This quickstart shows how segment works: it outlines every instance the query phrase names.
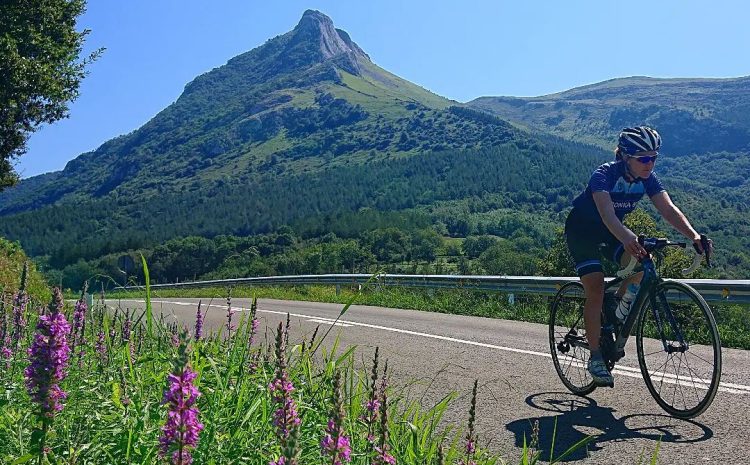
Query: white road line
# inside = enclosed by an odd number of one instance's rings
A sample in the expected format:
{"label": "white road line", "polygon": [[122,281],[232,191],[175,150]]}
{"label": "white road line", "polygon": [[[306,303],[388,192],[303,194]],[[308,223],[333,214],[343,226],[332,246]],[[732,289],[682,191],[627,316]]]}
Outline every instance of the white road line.
{"label": "white road line", "polygon": [[352,324],[348,324],[340,322],[335,322],[332,320],[330,321],[322,319],[316,317],[316,318],[307,320],[308,322],[312,322],[322,324],[332,324],[335,326],[345,327],[349,327],[353,326]]}
{"label": "white road line", "polygon": [[[540,352],[514,348],[438,335],[402,329],[343,320],[338,320],[342,325],[363,327],[447,341],[504,351],[551,358],[549,353]],[[299,317],[309,319],[313,317],[315,321],[332,324],[335,320],[328,318],[282,311],[264,310],[257,308],[258,312]],[[750,394],[750,386],[738,384],[720,382],[719,391],[738,394]],[[612,373],[642,380],[640,369],[626,366],[616,366]],[[658,372],[653,373],[655,383],[658,376],[663,376],[663,382],[673,384],[681,384],[686,385],[684,381],[677,380],[675,375]],[[190,303],[160,300],[156,301],[152,300],[152,303],[165,303],[179,305],[197,305],[194,303]],[[240,307],[231,307],[236,311],[248,311],[251,309]],[[211,304],[211,306],[219,308],[226,308],[226,305]],[[137,302],[144,303],[144,300],[130,300]],[[703,387],[689,385],[686,387]]]}

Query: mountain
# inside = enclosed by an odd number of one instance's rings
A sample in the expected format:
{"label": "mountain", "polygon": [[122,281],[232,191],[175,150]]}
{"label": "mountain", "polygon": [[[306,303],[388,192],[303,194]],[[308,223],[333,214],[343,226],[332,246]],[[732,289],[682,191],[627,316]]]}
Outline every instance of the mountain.
{"label": "mountain", "polygon": [[[225,65],[200,76],[187,85],[179,99],[137,130],[107,142],[93,152],[83,154],[67,164],[61,174],[44,183],[35,179],[27,180],[16,191],[0,197],[0,213],[26,211],[61,201],[103,197],[111,193],[142,198],[155,194],[179,189],[194,182],[211,182],[228,175],[313,169],[332,164],[333,158],[344,153],[366,157],[371,149],[380,152],[407,152],[422,144],[424,137],[409,138],[410,130],[403,126],[418,113],[445,115],[441,110],[453,103],[377,67],[344,31],[335,29],[330,18],[316,11],[306,11],[297,26],[288,33],[270,40],[264,45],[232,59]],[[446,133],[446,147],[463,147],[462,134],[455,131]],[[340,133],[343,127],[350,133],[354,130],[362,135],[355,143]],[[392,137],[375,137],[377,129]],[[405,130],[407,142],[397,139]]]}
{"label": "mountain", "polygon": [[512,191],[507,197],[508,205],[533,182],[538,199],[559,199],[571,194],[580,175],[550,179],[540,176],[525,182],[522,166],[535,173],[564,159],[583,168],[606,156],[599,149],[522,131],[502,119],[463,106],[432,93],[377,66],[346,32],[335,28],[330,17],[308,9],[294,29],[188,82],[179,98],[136,131],[111,140],[69,162],[63,171],[24,180],[18,187],[0,195],[0,235],[20,240],[29,254],[48,257],[56,268],[109,253],[152,246],[177,236],[253,235],[343,211],[355,212],[362,208],[405,209],[500,191]]}
{"label": "mountain", "polygon": [[525,98],[513,97],[481,97],[467,103],[468,107],[488,112],[526,127],[601,146],[606,149],[613,149],[620,129],[627,126],[646,124],[659,129],[663,139],[663,151],[670,156],[722,152],[750,152],[750,77],[722,79],[661,79],[645,77],[631,77],[611,80],[545,96]]}

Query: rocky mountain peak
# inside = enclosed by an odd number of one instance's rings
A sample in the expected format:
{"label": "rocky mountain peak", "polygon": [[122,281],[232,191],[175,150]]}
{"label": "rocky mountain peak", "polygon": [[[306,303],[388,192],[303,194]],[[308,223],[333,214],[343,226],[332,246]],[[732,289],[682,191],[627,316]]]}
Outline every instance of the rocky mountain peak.
{"label": "rocky mountain peak", "polygon": [[369,61],[369,56],[355,43],[351,39],[347,33],[334,27],[333,21],[326,15],[316,10],[306,10],[300,21],[292,32],[292,40],[290,45],[293,47],[301,45],[310,46],[312,45],[320,60],[343,59],[356,67],[356,62],[363,59]]}

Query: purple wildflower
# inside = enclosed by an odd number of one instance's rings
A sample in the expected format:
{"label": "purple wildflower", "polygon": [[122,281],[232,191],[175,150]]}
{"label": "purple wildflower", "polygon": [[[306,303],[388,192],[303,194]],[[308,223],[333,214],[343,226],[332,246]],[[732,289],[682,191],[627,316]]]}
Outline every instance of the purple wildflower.
{"label": "purple wildflower", "polygon": [[374,433],[380,405],[380,402],[377,398],[378,361],[379,347],[376,347],[373,362],[370,393],[369,399],[366,400],[364,405],[365,411],[361,418],[367,427],[367,439],[370,444],[374,444],[376,439]]}
{"label": "purple wildflower", "polygon": [[295,389],[292,382],[288,378],[286,371],[284,371],[274,381],[269,384],[269,390],[272,394],[273,400],[278,406],[274,413],[273,425],[277,427],[278,435],[283,438],[287,438],[293,428],[300,424],[301,420],[299,418],[295,401],[290,395]]}
{"label": "purple wildflower", "polygon": [[52,418],[56,412],[62,410],[61,400],[66,399],[66,393],[57,385],[68,375],[65,371],[70,352],[67,337],[70,332],[70,326],[62,312],[63,304],[62,294],[59,289],[55,287],[53,300],[50,305],[50,315],[40,315],[32,346],[29,350],[30,364],[24,371],[26,387],[33,402],[39,404],[41,416],[47,418]]}
{"label": "purple wildflower", "polygon": [[464,459],[459,460],[459,465],[475,465],[474,456],[476,449],[476,437],[474,427],[476,407],[476,403],[478,380],[475,380],[472,392],[472,397],[470,405],[469,416],[468,429],[466,437],[465,450],[466,455]]}
{"label": "purple wildflower", "polygon": [[194,337],[197,342],[202,338],[203,333],[203,329],[204,317],[201,313],[201,303],[200,301],[197,309],[195,327],[194,332]]}
{"label": "purple wildflower", "polygon": [[28,295],[26,291],[29,272],[29,265],[28,261],[25,261],[21,276],[20,288],[13,298],[12,312],[13,316],[13,323],[14,329],[12,337],[12,341],[16,346],[16,348],[20,347],[20,342],[24,335],[23,334],[27,324],[25,318],[28,301]]}
{"label": "purple wildflower", "polygon": [[251,306],[251,329],[248,344],[252,346],[254,336],[257,332],[259,328],[259,321],[256,316],[257,310],[257,297],[254,297]]}
{"label": "purple wildflower", "polygon": [[122,341],[125,342],[129,342],[131,334],[131,321],[130,316],[126,311],[126,314],[122,324]]}
{"label": "purple wildflower", "polygon": [[231,333],[234,328],[232,321],[232,319],[234,312],[231,306],[231,289],[230,287],[229,292],[227,299],[227,321],[226,325],[227,331],[227,336],[230,337]]}
{"label": "purple wildflower", "polygon": [[201,394],[193,382],[198,374],[192,370],[187,362],[187,346],[182,342],[179,350],[179,354],[174,373],[168,375],[169,386],[164,394],[162,405],[168,405],[167,421],[162,428],[162,434],[160,438],[160,457],[165,458],[171,453],[171,463],[175,465],[189,465],[193,462],[190,450],[196,448],[199,438],[199,433],[205,428],[198,420],[198,409],[196,405],[196,400]]}
{"label": "purple wildflower", "polygon": [[259,365],[259,358],[260,356],[258,351],[255,351],[250,358],[248,364],[248,371],[250,374],[254,374],[258,369]]}
{"label": "purple wildflower", "polygon": [[298,440],[300,420],[296,404],[291,394],[295,389],[288,376],[286,369],[284,333],[280,322],[276,338],[275,350],[277,369],[275,379],[268,385],[274,403],[277,407],[273,415],[273,424],[276,428],[277,434],[280,440],[284,462],[276,462],[288,465],[296,465],[298,452]]}
{"label": "purple wildflower", "polygon": [[0,359],[4,359],[5,363],[6,369],[10,369],[10,361],[12,357],[12,351],[7,345],[3,345],[0,349]]}
{"label": "purple wildflower", "polygon": [[375,450],[378,454],[373,462],[374,465],[395,465],[396,461],[395,457],[391,455],[387,452],[387,448],[376,447],[375,446]]}
{"label": "purple wildflower", "polygon": [[[256,317],[257,305],[257,298],[254,298],[251,305],[251,316],[250,333],[248,339],[248,350],[250,350],[254,340],[255,335],[256,335],[259,328],[259,321]],[[248,369],[251,374],[256,372],[258,367],[258,352],[255,352],[250,358],[248,365]]]}
{"label": "purple wildflower", "polygon": [[107,351],[105,341],[105,336],[104,332],[100,330],[97,335],[97,339],[95,349],[100,358],[103,363],[106,362],[107,356]]}
{"label": "purple wildflower", "polygon": [[351,462],[351,447],[349,438],[345,436],[340,436],[334,441],[332,431],[336,428],[333,421],[329,421],[326,435],[322,441],[321,446],[325,453],[335,458],[333,462],[334,465],[342,465],[342,461]]}
{"label": "purple wildflower", "polygon": [[250,335],[248,341],[248,345],[252,345],[254,338],[255,334],[256,335],[259,328],[259,321],[257,318],[253,318],[251,321]]}
{"label": "purple wildflower", "polygon": [[373,463],[373,465],[392,465],[396,464],[395,458],[389,454],[388,435],[389,437],[388,430],[387,394],[386,390],[388,385],[387,380],[387,360],[384,367],[384,372],[380,387],[380,432],[379,445],[374,447],[377,454]]}
{"label": "purple wildflower", "polygon": [[332,417],[328,422],[326,434],[321,442],[321,447],[324,454],[330,456],[332,465],[342,465],[342,461],[351,462],[351,447],[349,439],[345,434],[343,427],[344,414],[341,390],[340,372],[336,371],[334,375],[333,396],[333,408]]}
{"label": "purple wildflower", "polygon": [[85,322],[85,317],[87,309],[87,305],[83,297],[76,302],[73,315],[73,323],[72,336],[73,348],[79,340],[79,339],[83,339],[83,334],[82,330]]}
{"label": "purple wildflower", "polygon": [[7,324],[7,320],[4,311],[4,305],[1,299],[0,302],[0,314],[2,317],[0,328],[0,359],[6,359],[6,370],[10,365],[10,360],[13,354],[11,348],[10,348],[12,344],[11,337],[8,331]]}
{"label": "purple wildflower", "polygon": [[7,316],[5,310],[5,295],[2,293],[0,293],[0,340],[4,340],[4,339],[7,334],[7,326],[8,328],[7,320]]}
{"label": "purple wildflower", "polygon": [[27,325],[27,321],[25,319],[26,309],[28,301],[28,295],[22,290],[14,295],[12,311],[13,315],[13,329],[12,342],[18,347],[23,336],[24,331]]}

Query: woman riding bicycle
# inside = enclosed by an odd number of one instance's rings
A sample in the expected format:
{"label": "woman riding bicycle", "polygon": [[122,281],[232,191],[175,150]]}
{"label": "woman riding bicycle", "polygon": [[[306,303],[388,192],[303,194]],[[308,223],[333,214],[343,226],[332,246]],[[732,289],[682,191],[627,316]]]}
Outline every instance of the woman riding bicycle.
{"label": "woman riding bicycle", "polygon": [[[566,243],[575,262],[576,271],[584,288],[585,296],[584,316],[586,335],[591,352],[588,369],[596,385],[602,386],[613,385],[613,379],[599,349],[602,307],[604,298],[604,275],[600,258],[602,254],[616,263],[623,265],[629,261],[630,257],[643,258],[647,252],[638,241],[636,235],[622,223],[624,216],[633,211],[643,194],[647,194],[662,217],[691,241],[698,252],[703,253],[700,237],[685,216],[674,204],[653,171],[661,144],[661,138],[656,130],[646,126],[623,129],[619,135],[615,161],[603,164],[594,171],[585,190],[573,200],[573,208],[566,220],[565,229]],[[621,297],[629,283],[640,281],[642,272],[624,281],[617,292],[617,296]]]}

